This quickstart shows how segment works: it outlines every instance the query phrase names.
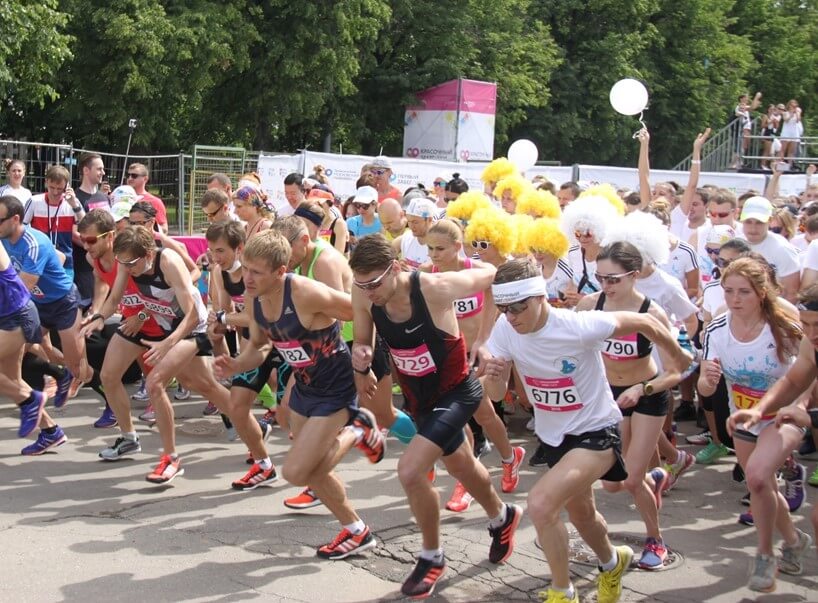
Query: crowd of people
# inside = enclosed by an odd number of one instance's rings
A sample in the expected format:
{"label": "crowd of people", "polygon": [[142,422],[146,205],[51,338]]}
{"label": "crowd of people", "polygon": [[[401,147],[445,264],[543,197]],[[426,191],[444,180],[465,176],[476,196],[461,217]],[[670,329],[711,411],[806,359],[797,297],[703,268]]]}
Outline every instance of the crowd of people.
{"label": "crowd of people", "polygon": [[[66,443],[67,435],[45,409],[49,398],[60,409],[86,383],[99,395],[102,414],[93,425],[119,431],[98,457],[111,462],[142,452],[125,384],[142,381],[134,398],[149,401],[139,420],[155,424],[161,439],[160,459],[145,479],[161,486],[184,474],[168,387],[175,383],[177,400],[195,392],[208,401],[203,414],[220,415],[229,436],[245,443],[249,468],[231,487],[251,491],[280,478],[266,445],[278,424],[291,447],[279,464],[281,477],[297,488],[283,503],[294,510],[324,505],[341,524],[338,534],[315,551],[323,559],[338,560],[376,547],[375,530],[359,515],[334,467],[355,447],[373,464],[387,455],[387,443],[400,449],[396,472],[422,537],[417,561],[400,592],[418,600],[431,595],[446,569],[435,474],[443,468],[457,480],[444,508],[462,514],[476,501],[488,519],[490,563],[503,564],[513,553],[517,528],[527,514],[550,569],[551,583],[540,595],[548,603],[579,601],[569,570],[568,538],[562,510],[599,560],[598,602],[612,603],[620,599],[624,574],[634,564],[645,570],[660,570],[670,557],[660,524],[664,497],[694,464],[708,465],[735,453],[734,475],[748,490],[740,522],[755,526],[758,542],[747,587],[769,593],[779,573],[799,575],[813,538],[792,521],[806,497],[805,482],[818,487],[818,469],[810,476],[794,455],[818,429],[818,185],[807,181],[799,199],[778,199],[776,173],[767,190],[741,193],[699,183],[700,152],[709,132],[696,137],[688,183],[650,183],[649,133],[639,133],[639,191],[526,179],[508,159],[495,159],[482,171],[483,190],[473,190],[456,174],[438,176],[430,187],[395,188],[391,159],[381,156],[363,166],[355,195],[341,203],[320,165],[312,175],[290,174],[283,180],[287,204],[276,211],[252,172],[234,182],[226,174],[212,174],[199,204],[208,221],[206,256],[197,262],[168,232],[163,202],[147,191],[149,171],[137,162],[128,168],[128,185],[102,191],[104,167],[98,154],[80,158],[81,183],[73,190],[67,170],[57,165],[46,172],[46,192],[34,196],[25,186],[25,164],[15,160],[7,164],[9,183],[0,190],[0,328],[6,338],[0,352],[0,392],[20,407],[20,438],[40,432],[21,452],[34,457]],[[644,524],[644,546],[638,558],[629,546],[613,546],[592,492],[598,479],[606,491],[627,494]],[[528,445],[514,445],[506,427],[506,412],[530,412]],[[699,420],[705,431],[687,438],[702,447],[695,455],[678,446],[676,421]],[[547,467],[519,505],[520,469],[527,456],[532,467]],[[502,466],[500,484],[494,484],[485,462]],[[207,279],[206,296],[195,286],[204,273]],[[782,541],[778,556],[774,550],[776,530]],[[818,509],[810,519],[818,530]]]}
{"label": "crowd of people", "polygon": [[[786,103],[769,103],[765,112],[760,115],[759,128],[756,136],[760,137],[761,144],[755,152],[760,153],[759,167],[764,170],[773,171],[775,163],[781,163],[789,167],[790,162],[804,154],[801,146],[804,135],[803,111],[796,99],[791,99]],[[750,163],[742,160],[751,150],[754,122],[753,113],[762,106],[762,94],[758,91],[751,100],[747,94],[739,96],[733,115],[733,120],[737,122],[741,132],[738,152],[732,167],[737,168]]]}

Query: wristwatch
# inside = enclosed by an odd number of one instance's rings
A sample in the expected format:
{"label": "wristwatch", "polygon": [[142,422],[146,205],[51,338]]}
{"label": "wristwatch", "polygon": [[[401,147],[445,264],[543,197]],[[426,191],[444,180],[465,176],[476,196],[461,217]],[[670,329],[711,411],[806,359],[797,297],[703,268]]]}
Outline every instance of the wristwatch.
{"label": "wristwatch", "polygon": [[654,386],[648,381],[643,381],[642,384],[643,389],[643,393],[645,396],[649,396],[653,394],[654,392]]}
{"label": "wristwatch", "polygon": [[137,315],[138,319],[144,322],[148,320],[149,316],[144,310],[140,310]]}
{"label": "wristwatch", "polygon": [[226,326],[227,324],[226,317],[226,313],[224,310],[220,310],[216,312],[216,320],[221,324]]}
{"label": "wristwatch", "polygon": [[812,427],[814,429],[818,429],[818,409],[810,409],[806,412],[810,415]]}

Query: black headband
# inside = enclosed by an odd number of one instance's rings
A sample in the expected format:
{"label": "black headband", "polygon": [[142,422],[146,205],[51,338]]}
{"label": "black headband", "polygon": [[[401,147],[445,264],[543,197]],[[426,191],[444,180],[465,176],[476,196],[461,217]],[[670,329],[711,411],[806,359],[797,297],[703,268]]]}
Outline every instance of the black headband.
{"label": "black headband", "polygon": [[323,217],[317,213],[311,210],[306,208],[298,207],[293,214],[296,216],[301,217],[309,221],[315,225],[315,226],[320,227],[323,222]]}
{"label": "black headband", "polygon": [[803,302],[797,305],[798,310],[818,312],[818,301],[809,301],[805,303]]}

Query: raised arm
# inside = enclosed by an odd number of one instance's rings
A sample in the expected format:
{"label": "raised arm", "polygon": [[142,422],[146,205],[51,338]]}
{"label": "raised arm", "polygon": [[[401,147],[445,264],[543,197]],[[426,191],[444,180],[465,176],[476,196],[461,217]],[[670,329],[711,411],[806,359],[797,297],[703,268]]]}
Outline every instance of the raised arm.
{"label": "raised arm", "polygon": [[707,127],[703,133],[699,133],[694,141],[692,155],[690,172],[688,182],[681,199],[680,204],[680,208],[685,215],[689,212],[698,184],[699,177],[701,169],[701,148],[706,141],[710,134],[711,129]]}
{"label": "raised arm", "polygon": [[638,132],[637,137],[640,143],[640,148],[638,162],[639,184],[640,201],[643,208],[647,206],[651,200],[651,188],[649,178],[650,167],[649,166],[649,146],[650,136],[647,128],[643,128]]}

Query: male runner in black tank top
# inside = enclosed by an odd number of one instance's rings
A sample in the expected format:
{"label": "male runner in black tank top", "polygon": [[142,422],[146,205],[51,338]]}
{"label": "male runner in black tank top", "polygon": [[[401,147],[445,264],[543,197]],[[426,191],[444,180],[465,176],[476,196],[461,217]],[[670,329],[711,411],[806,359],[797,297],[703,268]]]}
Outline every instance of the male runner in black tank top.
{"label": "male runner in black tank top", "polygon": [[318,549],[317,556],[329,559],[341,559],[375,546],[374,538],[349,503],[344,486],[332,470],[353,445],[363,450],[371,462],[380,462],[384,453],[384,439],[371,412],[358,408],[349,349],[341,337],[338,321],[352,319],[352,309],[349,295],[307,278],[286,273],[291,250],[288,240],[278,232],[267,230],[252,237],[246,245],[243,260],[246,295],[253,298],[250,345],[236,359],[221,355],[216,362],[217,375],[224,377],[253,369],[263,363],[270,341],[293,368],[295,381],[290,398],[290,426],[294,439],[283,465],[283,477],[298,487],[310,485],[344,527],[334,540]]}
{"label": "male runner in black tank top", "polygon": [[402,272],[395,250],[381,234],[364,237],[358,244],[350,259],[355,285],[353,289],[354,331],[353,365],[359,396],[370,396],[374,391],[375,379],[370,366],[373,350],[374,326],[389,347],[406,401],[406,408],[415,420],[419,430],[398,462],[398,475],[423,536],[423,548],[414,571],[403,584],[402,594],[418,598],[428,596],[445,569],[445,561],[439,535],[439,495],[425,475],[440,457],[449,473],[460,482],[485,510],[491,521],[489,530],[492,538],[488,559],[495,564],[505,561],[513,550],[514,534],[522,514],[520,507],[503,503],[492,485],[486,468],[475,460],[463,432],[464,427],[479,405],[483,391],[468,363],[464,338],[459,331],[453,304],[456,299],[483,291],[490,286],[496,269],[490,266],[455,272],[434,273]]}

